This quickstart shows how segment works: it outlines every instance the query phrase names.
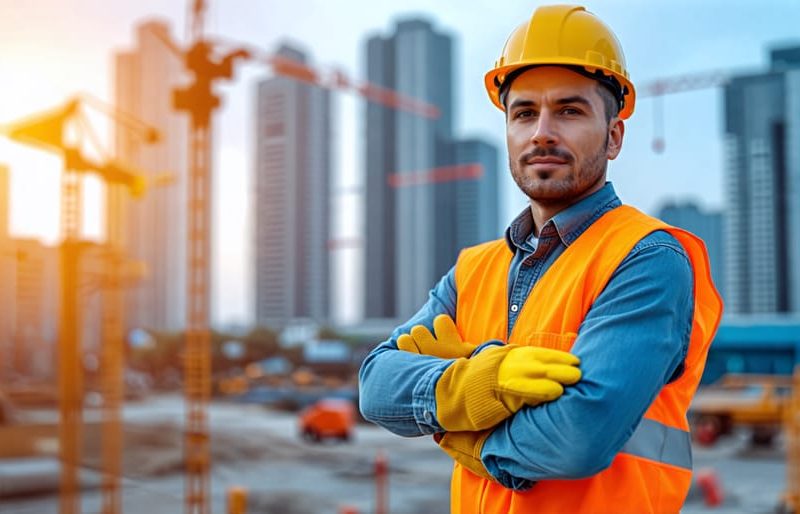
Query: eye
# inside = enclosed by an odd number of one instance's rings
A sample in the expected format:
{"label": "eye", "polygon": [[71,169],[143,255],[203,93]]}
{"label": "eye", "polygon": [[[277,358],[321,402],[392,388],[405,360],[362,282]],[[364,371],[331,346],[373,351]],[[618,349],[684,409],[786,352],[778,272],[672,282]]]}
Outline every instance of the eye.
{"label": "eye", "polygon": [[579,109],[572,107],[564,107],[561,111],[562,114],[569,115],[578,115],[582,113]]}
{"label": "eye", "polygon": [[525,110],[520,110],[514,113],[514,119],[527,118],[531,117],[534,114],[532,110],[528,109],[523,109]]}

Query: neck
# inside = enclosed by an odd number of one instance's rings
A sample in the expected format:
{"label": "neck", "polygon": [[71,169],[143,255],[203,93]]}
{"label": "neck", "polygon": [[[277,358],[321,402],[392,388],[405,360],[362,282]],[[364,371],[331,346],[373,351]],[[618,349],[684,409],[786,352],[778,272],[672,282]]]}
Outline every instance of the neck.
{"label": "neck", "polygon": [[555,200],[537,200],[530,198],[529,200],[531,212],[534,223],[533,233],[535,237],[539,237],[539,233],[544,224],[554,216],[560,212],[598,191],[605,185],[605,175],[599,181],[579,195],[571,198]]}

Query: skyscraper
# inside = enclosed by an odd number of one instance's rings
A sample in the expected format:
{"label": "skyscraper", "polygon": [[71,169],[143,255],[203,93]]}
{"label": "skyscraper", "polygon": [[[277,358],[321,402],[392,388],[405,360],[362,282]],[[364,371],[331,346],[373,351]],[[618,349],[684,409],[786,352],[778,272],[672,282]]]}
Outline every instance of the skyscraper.
{"label": "skyscraper", "polygon": [[701,238],[705,243],[707,248],[713,280],[719,292],[725,299],[725,286],[726,282],[724,274],[723,244],[723,214],[719,212],[704,212],[696,204],[689,202],[683,203],[669,203],[663,206],[659,212],[658,217],[669,224],[689,231]]}
{"label": "skyscraper", "polygon": [[800,148],[797,143],[800,139],[800,47],[775,49],[771,53],[771,69],[764,73],[734,77],[725,88],[725,136],[726,188],[728,215],[726,226],[726,273],[727,311],[734,313],[800,312]]}
{"label": "skyscraper", "polygon": [[366,103],[365,142],[366,193],[365,318],[409,318],[425,300],[431,287],[453,264],[461,248],[497,237],[497,151],[492,145],[476,140],[457,141],[453,133],[453,45],[451,36],[436,30],[427,20],[407,19],[397,23],[394,34],[373,36],[366,41],[367,81],[396,91],[401,95],[422,101],[438,108],[439,116],[433,118],[375,103]]}
{"label": "skyscraper", "polygon": [[[394,110],[378,103],[365,102],[365,167],[366,171],[365,232],[365,278],[364,313],[366,318],[393,318],[396,313],[396,271],[395,190],[390,186],[389,177],[396,168],[396,155],[395,132],[396,114]],[[395,84],[395,55],[393,39],[376,36],[369,39],[366,44],[366,62],[368,81],[380,86],[391,87]]]}
{"label": "skyscraper", "polygon": [[[38,376],[53,375],[55,371],[56,354],[53,350],[59,323],[59,247],[44,246],[40,241],[31,239],[13,239],[15,257],[14,270],[14,325],[15,367],[21,373]],[[91,294],[83,294],[82,301],[86,300]]]}
{"label": "skyscraper", "polygon": [[[254,243],[255,267],[255,311],[257,323],[278,328],[297,318],[309,318],[323,322],[329,318],[330,270],[328,246],[330,217],[331,137],[331,114],[330,95],[328,91],[284,77],[277,76],[260,82],[257,90]],[[285,45],[276,52],[280,56],[304,63],[308,62],[305,53]]]}
{"label": "skyscraper", "polygon": [[429,22],[419,19],[409,19],[398,22],[395,33],[389,37],[375,36],[367,41],[367,78],[369,82],[395,90],[400,94],[431,104],[439,109],[440,115],[434,119],[403,110],[393,110],[371,103],[367,105],[366,134],[367,239],[366,246],[366,317],[408,317],[419,307],[431,286],[445,270],[438,269],[435,255],[437,236],[442,235],[439,225],[450,223],[437,215],[436,185],[419,181],[392,187],[391,177],[412,174],[424,174],[438,166],[449,164],[448,144],[452,138],[452,40],[450,36],[436,31]]}
{"label": "skyscraper", "polygon": [[[453,162],[457,165],[475,166],[474,178],[456,181],[454,229],[455,236],[454,247],[456,252],[463,248],[498,238],[502,236],[502,231],[499,226],[499,201],[498,150],[494,145],[479,139],[465,139],[453,143]],[[453,264],[457,255],[452,255],[449,264]]]}
{"label": "skyscraper", "polygon": [[131,289],[127,303],[129,310],[126,317],[129,328],[139,327],[160,330],[180,330],[185,326],[186,310],[186,245],[187,206],[186,197],[188,119],[184,114],[175,112],[172,105],[173,90],[187,81],[180,58],[172,52],[164,40],[171,38],[169,26],[161,21],[150,21],[137,26],[135,47],[131,51],[116,53],[115,58],[115,99],[117,107],[158,129],[163,137],[159,143],[146,145],[126,131],[118,131],[115,138],[116,154],[121,161],[135,166],[151,176],[170,172],[174,179],[169,186],[151,188],[143,198],[129,201],[125,222],[127,227],[125,246],[130,257],[145,264],[148,275]]}

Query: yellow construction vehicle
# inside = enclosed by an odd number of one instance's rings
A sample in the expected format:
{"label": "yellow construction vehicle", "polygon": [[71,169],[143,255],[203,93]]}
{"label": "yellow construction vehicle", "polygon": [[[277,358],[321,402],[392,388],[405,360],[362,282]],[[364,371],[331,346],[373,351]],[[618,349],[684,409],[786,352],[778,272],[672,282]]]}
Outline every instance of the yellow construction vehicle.
{"label": "yellow construction vehicle", "polygon": [[780,430],[791,398],[792,376],[746,374],[726,374],[717,382],[699,390],[690,408],[689,415],[695,440],[702,445],[713,445],[719,437],[731,433],[736,426],[746,426],[752,430],[751,440],[754,445],[764,446],[769,445]]}

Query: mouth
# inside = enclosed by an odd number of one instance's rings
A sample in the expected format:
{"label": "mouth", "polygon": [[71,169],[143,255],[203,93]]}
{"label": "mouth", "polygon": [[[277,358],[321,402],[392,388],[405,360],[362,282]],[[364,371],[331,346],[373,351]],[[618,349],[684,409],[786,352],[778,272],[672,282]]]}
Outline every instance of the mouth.
{"label": "mouth", "polygon": [[535,159],[528,160],[528,164],[565,164],[568,162],[563,159],[558,159],[551,157],[538,157]]}
{"label": "mouth", "polygon": [[533,166],[547,166],[562,165],[567,164],[567,160],[551,157],[540,157],[527,160],[526,163]]}
{"label": "mouth", "polygon": [[535,148],[521,155],[519,161],[521,166],[526,167],[529,171],[540,174],[545,174],[549,175],[560,172],[563,167],[568,166],[574,161],[572,156],[565,150],[557,148],[541,149],[543,148]]}

